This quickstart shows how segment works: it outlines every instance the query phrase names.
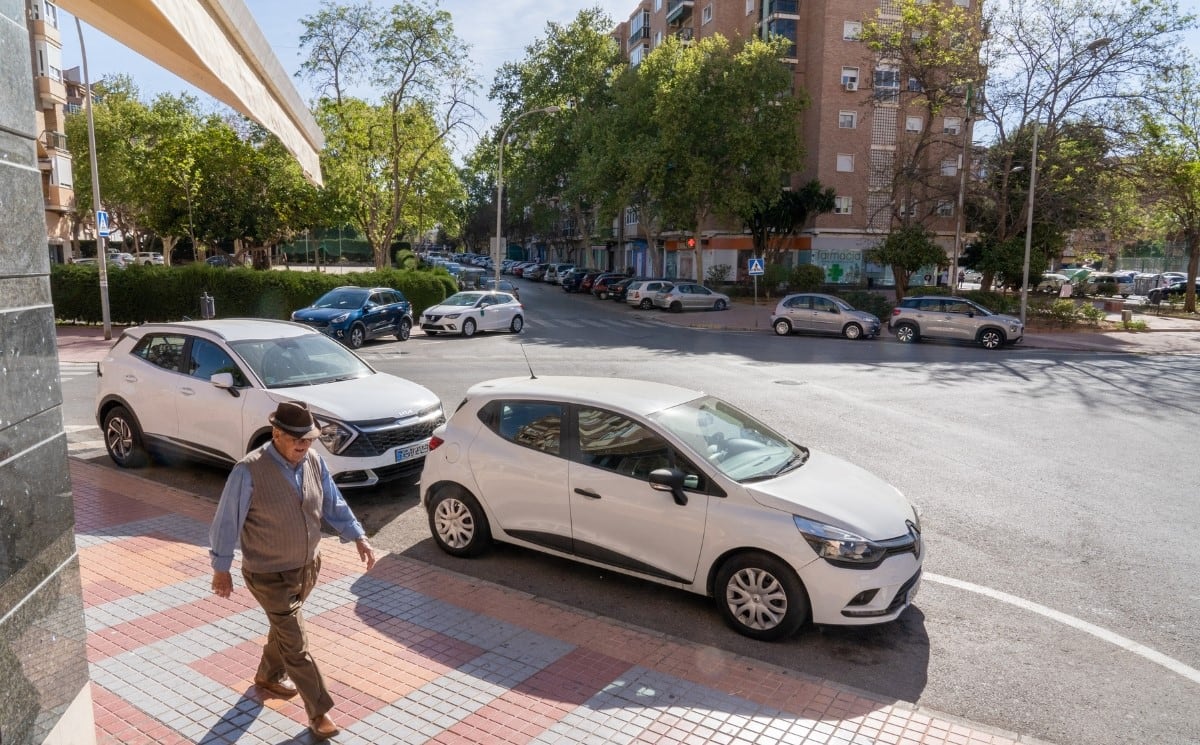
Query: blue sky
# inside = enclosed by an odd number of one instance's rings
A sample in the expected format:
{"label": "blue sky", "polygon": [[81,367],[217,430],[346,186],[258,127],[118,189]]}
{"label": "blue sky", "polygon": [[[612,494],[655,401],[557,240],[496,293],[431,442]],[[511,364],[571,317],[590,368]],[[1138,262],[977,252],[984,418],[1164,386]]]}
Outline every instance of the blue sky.
{"label": "blue sky", "polygon": [[[625,19],[637,6],[637,0],[602,0],[563,2],[540,0],[442,0],[441,7],[452,14],[456,34],[471,45],[481,87],[480,98],[476,103],[486,120],[476,125],[482,131],[493,125],[498,116],[497,110],[485,97],[500,64],[522,58],[527,45],[544,35],[547,21],[569,23],[583,8],[600,7],[615,21]],[[110,74],[126,73],[132,76],[144,99],[149,99],[161,92],[189,92],[210,103],[214,100],[189,86],[177,77],[84,24],[83,31],[88,57],[89,74],[93,81]],[[243,0],[255,18],[285,70],[294,74],[298,68],[301,54],[299,39],[302,28],[299,20],[320,10],[320,0]],[[63,47],[63,68],[70,68],[81,63],[74,18],[61,24]],[[293,79],[304,101],[311,99],[311,92],[302,81]]]}

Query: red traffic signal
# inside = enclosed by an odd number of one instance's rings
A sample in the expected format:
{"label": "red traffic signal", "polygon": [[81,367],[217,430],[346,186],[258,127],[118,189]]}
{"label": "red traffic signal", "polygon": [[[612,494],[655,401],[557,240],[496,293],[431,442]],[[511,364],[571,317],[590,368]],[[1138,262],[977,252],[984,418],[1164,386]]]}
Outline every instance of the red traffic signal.
{"label": "red traffic signal", "polygon": [[693,237],[689,237],[686,242],[687,247],[690,248],[694,248],[696,244],[696,242],[694,238]]}

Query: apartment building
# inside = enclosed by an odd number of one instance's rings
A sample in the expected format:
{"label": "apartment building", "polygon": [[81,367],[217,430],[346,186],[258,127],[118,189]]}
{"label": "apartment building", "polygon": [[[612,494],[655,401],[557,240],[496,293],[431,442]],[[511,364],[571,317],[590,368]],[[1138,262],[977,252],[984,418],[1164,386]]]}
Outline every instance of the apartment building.
{"label": "apartment building", "polygon": [[74,190],[71,153],[68,149],[65,131],[65,107],[68,101],[67,82],[64,77],[62,62],[62,46],[59,25],[59,8],[50,0],[25,0],[31,49],[35,110],[35,128],[37,161],[41,176],[49,254],[52,262],[63,263],[70,257],[71,228],[74,205]]}
{"label": "apartment building", "polygon": [[[970,135],[963,108],[945,110],[930,122],[919,104],[921,86],[894,60],[880,59],[858,39],[865,19],[899,20],[901,7],[897,0],[645,0],[613,31],[634,66],[671,34],[688,43],[718,32],[728,38],[783,36],[792,42],[786,62],[794,70],[794,91],[806,93],[810,102],[801,122],[807,161],[803,170],[790,177],[793,188],[814,178],[837,192],[835,212],[819,216],[789,247],[790,264],[810,263],[822,266],[830,283],[850,284],[891,282],[890,269],[868,263],[863,254],[904,219],[920,219],[952,255],[958,230],[958,199],[964,143]],[[653,257],[639,231],[637,211],[629,210],[618,219],[624,240],[618,250],[617,264],[652,274],[662,268],[669,276],[696,277],[696,251],[703,251],[703,267],[728,263],[743,277],[753,244],[740,225],[714,223],[704,226],[700,236],[668,236],[662,266],[651,266]],[[910,184],[898,195],[896,172],[907,164],[930,174],[916,189]],[[918,164],[905,162],[915,151],[908,145],[922,131],[935,135],[936,144],[921,151]],[[935,0],[968,8],[981,0]]]}

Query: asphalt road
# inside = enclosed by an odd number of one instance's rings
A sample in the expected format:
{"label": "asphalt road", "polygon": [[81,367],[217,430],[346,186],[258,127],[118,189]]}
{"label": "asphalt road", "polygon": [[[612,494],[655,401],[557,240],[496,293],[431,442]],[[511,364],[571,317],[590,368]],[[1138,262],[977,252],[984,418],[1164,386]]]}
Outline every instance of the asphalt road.
{"label": "asphalt road", "polygon": [[[582,374],[653,379],[698,387],[736,403],[803,443],[858,463],[898,486],[921,510],[928,551],[925,580],[914,607],[894,624],[860,629],[808,628],[787,642],[762,645],[726,629],[709,600],[503,545],[478,560],[456,560],[435,549],[412,484],[349,495],[378,547],[707,645],[703,654],[736,653],[1058,744],[1196,743],[1200,717],[1200,517],[1192,452],[1200,403],[1200,356],[1147,357],[1021,349],[994,352],[952,344],[902,345],[887,338],[861,341],[683,329],[659,325],[652,315],[525,281],[521,286],[530,321],[523,333],[371,343],[361,353],[379,368],[414,379],[436,391],[452,411],[470,384],[496,376]],[[64,371],[64,416],[74,455],[106,463],[90,413],[96,380],[86,370]],[[187,466],[145,468],[143,476],[216,500],[225,476],[220,470]]]}

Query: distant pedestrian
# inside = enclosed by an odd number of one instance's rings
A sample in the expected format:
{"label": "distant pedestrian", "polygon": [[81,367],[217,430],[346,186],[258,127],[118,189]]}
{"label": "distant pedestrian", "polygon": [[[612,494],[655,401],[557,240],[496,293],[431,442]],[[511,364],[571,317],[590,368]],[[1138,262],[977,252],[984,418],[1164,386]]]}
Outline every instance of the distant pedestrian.
{"label": "distant pedestrian", "polygon": [[282,402],[270,417],[272,441],[247,455],[232,470],[224,487],[210,534],[213,593],[228,598],[234,589],[230,572],[235,546],[241,543],[242,573],[247,588],[267,614],[270,628],[255,677],[257,688],[286,699],[299,694],[304,703],[312,733],[322,741],[340,733],[329,713],[334,703],[315,661],[309,653],[302,606],[315,585],[322,564],[319,549],[322,518],[346,541],[354,539],[359,555],[369,571],[376,559],[363,529],[344,500],[322,458],[309,447],[321,433],[305,403]]}
{"label": "distant pedestrian", "polygon": [[960,269],[958,272],[957,281],[959,287],[961,287],[965,281],[965,271]]}

